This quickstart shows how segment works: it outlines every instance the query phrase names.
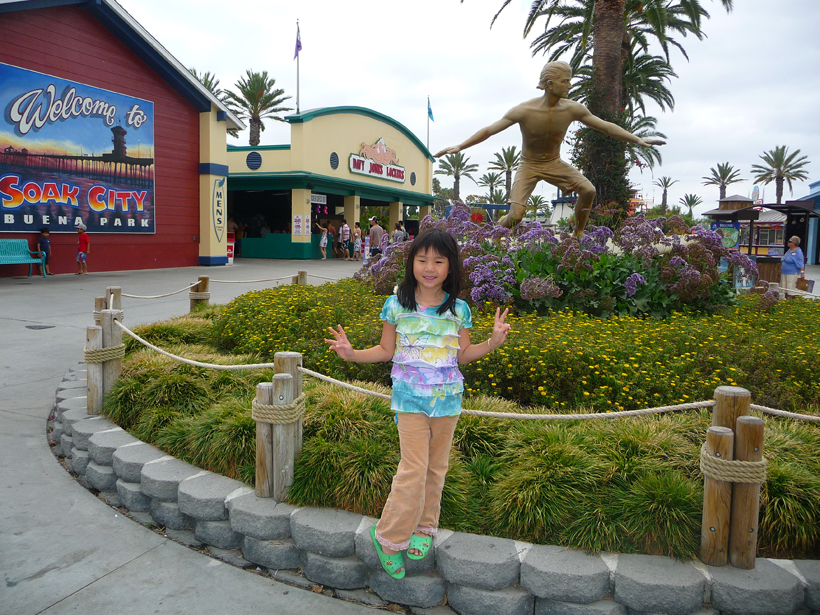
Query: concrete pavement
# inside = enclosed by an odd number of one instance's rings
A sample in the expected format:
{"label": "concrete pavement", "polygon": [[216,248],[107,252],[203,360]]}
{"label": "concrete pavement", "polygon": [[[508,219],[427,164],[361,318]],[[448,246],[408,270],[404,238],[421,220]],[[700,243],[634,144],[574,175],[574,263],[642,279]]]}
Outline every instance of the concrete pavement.
{"label": "concrete pavement", "polygon": [[[293,275],[299,270],[336,279],[352,276],[359,265],[342,261],[283,261],[239,259],[234,266],[211,268],[201,267],[40,277],[0,278],[0,574],[0,615],[83,613],[88,614],[168,614],[244,612],[305,613],[348,615],[373,612],[369,608],[285,585],[210,558],[167,539],[116,512],[76,482],[50,452],[45,433],[56,390],[67,370],[81,362],[86,327],[92,324],[93,297],[102,296],[107,286],[120,286],[128,294],[155,295],[181,289],[206,274],[214,279],[247,280]],[[188,292],[156,300],[122,299],[126,322],[130,327],[188,313]],[[273,282],[252,284],[211,284],[211,302],[224,303],[248,290],[273,286]],[[309,276],[308,282],[316,284],[326,281]]]}

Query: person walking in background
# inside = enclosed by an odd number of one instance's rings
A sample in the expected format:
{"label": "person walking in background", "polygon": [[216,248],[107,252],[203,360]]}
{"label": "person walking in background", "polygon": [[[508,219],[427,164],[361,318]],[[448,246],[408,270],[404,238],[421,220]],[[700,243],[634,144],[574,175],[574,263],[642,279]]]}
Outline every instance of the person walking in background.
{"label": "person walking in background", "polygon": [[394,244],[402,243],[405,239],[403,230],[402,230],[400,222],[396,222],[394,226],[394,230],[392,234],[391,241]]}
{"label": "person walking in background", "polygon": [[321,260],[326,260],[326,248],[328,240],[328,232],[327,228],[319,226],[321,232],[321,236],[319,244],[320,250],[322,254]]}
{"label": "person walking in background", "polygon": [[391,410],[395,411],[400,443],[401,459],[380,519],[369,532],[384,571],[398,580],[405,576],[404,558],[401,551],[407,549],[407,557],[416,560],[426,558],[438,529],[442,493],[454,431],[460,414],[464,385],[458,365],[478,360],[504,344],[511,325],[504,322],[508,312],[497,309],[491,337],[477,345],[470,342],[469,329],[472,325],[471,310],[465,302],[457,298],[462,286],[459,263],[459,248],[455,238],[444,230],[428,229],[415,238],[405,264],[405,278],[398,284],[397,294],[386,299],[380,317],[384,324],[380,344],[364,350],[354,350],[341,325],[330,329],[334,339],[325,340],[342,359],[359,363],[393,361]]}
{"label": "person walking in background", "polygon": [[44,257],[44,262],[43,267],[45,268],[44,274],[47,275],[52,275],[50,271],[49,263],[51,251],[50,246],[50,240],[49,236],[50,232],[48,228],[45,227],[41,229],[37,242],[39,252],[43,253]]}
{"label": "person walking in background", "polygon": [[800,238],[796,236],[789,237],[787,245],[787,250],[781,258],[781,273],[780,284],[782,288],[786,290],[786,297],[795,295],[788,293],[788,290],[795,290],[798,277],[803,278],[804,274],[805,259],[802,251],[799,247],[800,243]]}
{"label": "person walking in background", "polygon": [[385,231],[378,223],[376,215],[369,219],[370,225],[369,235],[370,239],[370,257],[381,254],[380,243]]}
{"label": "person walking in background", "polygon": [[362,231],[361,227],[360,222],[356,221],[355,224],[353,234],[354,239],[354,243],[353,260],[358,261],[361,259],[362,247]]}
{"label": "person walking in background", "polygon": [[352,260],[351,255],[352,250],[350,244],[351,231],[346,219],[343,219],[341,228],[340,229],[340,239],[339,243],[343,258],[343,260]]}
{"label": "person walking in background", "polygon": [[404,237],[404,241],[409,241],[409,234],[405,227],[404,223],[403,221],[399,221],[400,226],[401,224],[401,229],[403,233]]}
{"label": "person walking in background", "polygon": [[337,247],[336,240],[337,232],[336,228],[333,224],[332,221],[328,220],[327,227],[328,235],[328,239],[332,256],[337,256]]}
{"label": "person walking in background", "polygon": [[88,275],[87,264],[87,257],[90,251],[90,246],[91,242],[89,236],[86,232],[87,228],[86,225],[81,222],[77,225],[77,230],[79,235],[77,260],[78,266],[78,271],[76,275]]}

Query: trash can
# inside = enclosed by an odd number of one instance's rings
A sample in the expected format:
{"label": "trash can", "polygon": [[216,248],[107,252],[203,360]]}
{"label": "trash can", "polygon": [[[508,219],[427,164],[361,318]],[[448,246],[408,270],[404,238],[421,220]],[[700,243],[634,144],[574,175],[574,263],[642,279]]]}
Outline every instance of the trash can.
{"label": "trash can", "polygon": [[227,235],[227,249],[228,265],[232,265],[234,261],[235,237],[235,233],[229,232]]}

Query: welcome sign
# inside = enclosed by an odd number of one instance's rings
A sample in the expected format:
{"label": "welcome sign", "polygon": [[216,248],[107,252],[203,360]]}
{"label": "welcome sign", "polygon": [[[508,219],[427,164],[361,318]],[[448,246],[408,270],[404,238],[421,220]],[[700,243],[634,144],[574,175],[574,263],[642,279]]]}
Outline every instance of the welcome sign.
{"label": "welcome sign", "polygon": [[73,232],[82,221],[92,233],[155,233],[154,182],[154,128],[153,103],[144,100],[0,63],[0,210],[0,231],[35,232],[46,226],[53,232]]}

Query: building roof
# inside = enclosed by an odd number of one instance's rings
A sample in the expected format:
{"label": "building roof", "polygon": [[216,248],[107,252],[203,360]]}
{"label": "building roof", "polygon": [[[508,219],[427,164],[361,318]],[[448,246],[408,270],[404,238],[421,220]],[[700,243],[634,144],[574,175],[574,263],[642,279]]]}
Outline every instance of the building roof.
{"label": "building roof", "polygon": [[718,200],[718,202],[748,202],[752,203],[753,201],[752,199],[739,195],[731,195]]}
{"label": "building roof", "polygon": [[114,0],[0,0],[0,14],[14,12],[72,5],[84,8],[191,104],[200,112],[210,112],[212,103],[217,109],[221,119],[226,119],[229,129],[244,130],[246,126],[230,109],[205,87],[166,49],[121,6]]}

